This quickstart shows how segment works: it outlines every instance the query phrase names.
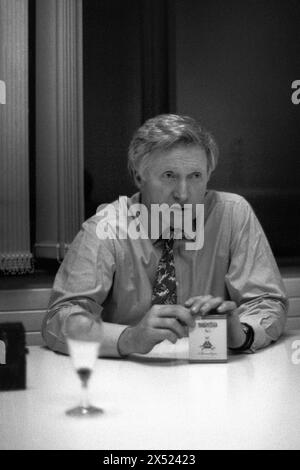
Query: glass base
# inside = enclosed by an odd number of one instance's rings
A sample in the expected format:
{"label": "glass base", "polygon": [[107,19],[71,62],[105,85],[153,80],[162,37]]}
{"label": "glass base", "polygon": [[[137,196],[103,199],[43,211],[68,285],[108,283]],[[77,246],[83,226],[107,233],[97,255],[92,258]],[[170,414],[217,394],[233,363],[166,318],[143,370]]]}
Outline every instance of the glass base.
{"label": "glass base", "polygon": [[100,408],[95,407],[91,405],[87,406],[88,407],[78,406],[76,407],[66,411],[66,414],[69,416],[79,417],[86,416],[94,416],[99,415],[104,413],[104,411]]}

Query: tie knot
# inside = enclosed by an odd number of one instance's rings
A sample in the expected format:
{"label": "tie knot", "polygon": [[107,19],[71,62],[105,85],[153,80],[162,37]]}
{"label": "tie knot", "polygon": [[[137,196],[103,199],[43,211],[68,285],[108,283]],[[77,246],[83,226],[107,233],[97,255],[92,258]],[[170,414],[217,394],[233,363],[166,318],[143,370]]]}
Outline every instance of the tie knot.
{"label": "tie knot", "polygon": [[174,241],[174,231],[171,231],[170,233],[170,237],[166,239],[162,239],[163,244],[163,248],[168,250],[172,250],[173,249]]}

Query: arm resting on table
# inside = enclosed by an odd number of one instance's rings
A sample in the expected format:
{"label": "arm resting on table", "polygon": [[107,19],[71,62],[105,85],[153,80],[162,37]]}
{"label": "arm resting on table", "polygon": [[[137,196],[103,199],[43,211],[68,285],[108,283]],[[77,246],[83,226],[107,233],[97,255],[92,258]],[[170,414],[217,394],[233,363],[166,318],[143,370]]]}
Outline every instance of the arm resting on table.
{"label": "arm resting on table", "polygon": [[43,338],[47,346],[52,350],[66,354],[68,354],[67,346],[65,340],[65,327],[67,318],[71,315],[79,313],[86,316],[90,319],[96,322],[101,322],[103,330],[102,333],[103,340],[101,344],[99,353],[101,356],[116,357],[120,357],[118,346],[118,341],[121,334],[127,327],[127,325],[122,325],[105,322],[102,321],[99,314],[96,316],[85,308],[83,307],[86,301],[80,301],[82,302],[73,303],[69,302],[61,305],[55,309],[49,311],[43,322],[42,331]]}
{"label": "arm resting on table", "polygon": [[277,340],[284,330],[288,305],[287,295],[278,268],[268,241],[260,224],[251,207],[245,199],[241,198],[238,204],[234,205],[232,215],[232,236],[230,250],[230,265],[225,280],[230,298],[235,301],[238,306],[240,321],[248,324],[254,328],[254,341],[251,348],[252,351],[264,347]]}

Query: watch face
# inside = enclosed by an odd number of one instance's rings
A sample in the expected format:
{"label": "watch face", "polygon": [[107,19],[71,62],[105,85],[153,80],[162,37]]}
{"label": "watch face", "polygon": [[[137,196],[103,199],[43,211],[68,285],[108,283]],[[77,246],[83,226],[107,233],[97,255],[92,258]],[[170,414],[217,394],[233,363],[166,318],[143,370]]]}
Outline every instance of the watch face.
{"label": "watch face", "polygon": [[245,332],[246,336],[246,343],[250,342],[250,345],[247,346],[250,347],[252,343],[254,338],[253,337],[252,330],[251,326],[247,325],[248,324],[243,324],[243,331]]}
{"label": "watch face", "polygon": [[242,328],[246,336],[245,343],[247,344],[250,338],[251,333],[250,332],[250,327],[248,325],[244,324],[243,323]]}

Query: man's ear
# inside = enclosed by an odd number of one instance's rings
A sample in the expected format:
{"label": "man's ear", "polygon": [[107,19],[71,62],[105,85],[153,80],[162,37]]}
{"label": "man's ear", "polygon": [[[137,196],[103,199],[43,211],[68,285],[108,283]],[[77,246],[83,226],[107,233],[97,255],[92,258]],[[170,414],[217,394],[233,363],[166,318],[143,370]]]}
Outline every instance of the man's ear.
{"label": "man's ear", "polygon": [[135,181],[138,188],[140,188],[142,181],[142,179],[140,175],[136,170],[135,172]]}
{"label": "man's ear", "polygon": [[213,172],[211,169],[207,169],[207,183],[208,183],[210,179]]}

